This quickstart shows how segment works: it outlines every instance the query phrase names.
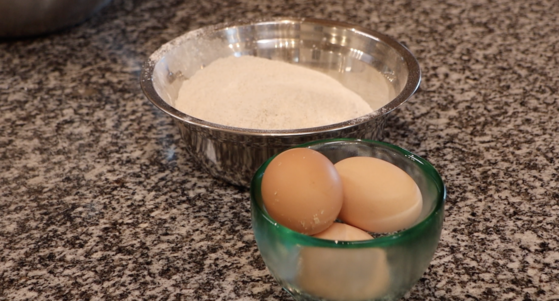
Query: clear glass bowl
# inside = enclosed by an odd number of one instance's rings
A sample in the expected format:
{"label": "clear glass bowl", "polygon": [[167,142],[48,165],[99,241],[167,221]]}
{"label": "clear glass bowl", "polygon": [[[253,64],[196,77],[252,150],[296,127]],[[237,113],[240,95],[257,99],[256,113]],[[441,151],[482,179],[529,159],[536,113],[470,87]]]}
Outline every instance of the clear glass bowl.
{"label": "clear glass bowl", "polygon": [[404,170],[415,180],[421,191],[424,203],[420,218],[413,226],[400,232],[384,235],[371,240],[347,242],[324,240],[301,234],[279,224],[270,217],[264,207],[261,195],[261,183],[264,172],[272,157],[261,166],[253,177],[250,190],[252,218],[252,225],[259,250],[268,269],[281,286],[291,294],[295,300],[398,300],[418,281],[429,265],[439,242],[444,216],[444,204],[446,196],[446,189],[440,175],[430,163],[411,152],[390,144],[376,141],[355,139],[331,139],[312,142],[296,146],[309,148],[319,151],[335,163],[348,157],[361,156],[376,157],[392,163]]}

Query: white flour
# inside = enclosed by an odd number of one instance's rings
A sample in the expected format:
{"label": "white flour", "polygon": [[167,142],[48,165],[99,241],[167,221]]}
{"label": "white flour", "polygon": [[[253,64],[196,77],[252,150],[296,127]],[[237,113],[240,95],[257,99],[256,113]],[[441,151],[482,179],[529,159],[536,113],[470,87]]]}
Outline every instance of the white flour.
{"label": "white flour", "polygon": [[269,130],[295,129],[327,125],[352,119],[369,113],[373,110],[361,97],[332,78],[317,71],[287,63],[249,56],[231,57],[216,60],[183,83],[174,106],[179,110],[197,118],[218,124],[242,128]]}

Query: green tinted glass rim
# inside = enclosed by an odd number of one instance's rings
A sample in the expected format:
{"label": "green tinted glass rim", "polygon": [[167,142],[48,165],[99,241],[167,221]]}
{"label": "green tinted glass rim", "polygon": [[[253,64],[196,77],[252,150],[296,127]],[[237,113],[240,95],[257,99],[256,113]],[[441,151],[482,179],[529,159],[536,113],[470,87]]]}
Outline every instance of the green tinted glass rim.
{"label": "green tinted glass rim", "polygon": [[314,145],[321,144],[327,144],[341,142],[353,142],[376,145],[390,149],[400,154],[421,168],[434,184],[436,188],[437,192],[434,209],[422,221],[411,227],[402,231],[369,240],[359,241],[334,241],[321,239],[299,233],[281,225],[272,218],[263,207],[262,203],[257,200],[261,198],[261,183],[264,172],[268,165],[277,155],[270,158],[260,166],[251,181],[250,192],[251,205],[258,215],[262,217],[273,227],[279,235],[293,243],[308,246],[315,246],[335,248],[343,248],[350,249],[355,248],[388,247],[408,239],[417,237],[427,227],[432,223],[435,223],[439,217],[438,215],[443,214],[447,191],[442,179],[439,173],[431,163],[417,155],[407,150],[392,144],[384,142],[364,139],[342,138],[328,139],[318,140],[298,145],[291,148],[307,148]]}

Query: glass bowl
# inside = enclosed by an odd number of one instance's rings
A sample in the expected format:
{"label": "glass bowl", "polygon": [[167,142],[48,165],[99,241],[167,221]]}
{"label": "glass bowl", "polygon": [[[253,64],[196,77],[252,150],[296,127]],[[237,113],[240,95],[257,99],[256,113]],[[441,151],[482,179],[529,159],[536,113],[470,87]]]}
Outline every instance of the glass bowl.
{"label": "glass bowl", "polygon": [[423,199],[423,209],[416,223],[408,229],[378,237],[371,240],[346,242],[319,239],[293,231],[279,224],[270,217],[264,208],[261,192],[261,181],[267,166],[273,158],[268,159],[258,170],[252,180],[250,191],[252,219],[252,225],[259,250],[268,269],[281,286],[291,294],[295,300],[398,300],[418,281],[429,265],[439,242],[444,216],[444,206],[446,195],[446,189],[440,175],[429,162],[414,154],[397,146],[377,141],[356,139],[330,139],[311,142],[297,146],[313,149],[325,155],[334,163],[349,157],[360,156],[375,157],[389,162],[399,167],[411,176],[420,188]]}

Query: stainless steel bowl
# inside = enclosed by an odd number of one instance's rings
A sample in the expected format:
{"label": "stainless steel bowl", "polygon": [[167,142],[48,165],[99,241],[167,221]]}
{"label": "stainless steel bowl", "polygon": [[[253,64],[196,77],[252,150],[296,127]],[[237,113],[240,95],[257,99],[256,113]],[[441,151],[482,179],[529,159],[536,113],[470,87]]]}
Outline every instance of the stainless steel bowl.
{"label": "stainless steel bowl", "polygon": [[0,37],[14,37],[36,35],[51,32],[69,26],[76,24],[84,20],[110,2],[110,0],[0,0]]}
{"label": "stainless steel bowl", "polygon": [[[407,100],[418,88],[421,77],[419,64],[409,50],[388,36],[356,25],[319,19],[274,18],[263,20],[220,24],[188,32],[164,45],[150,56],[144,66],[141,78],[141,86],[148,99],[156,106],[176,120],[185,141],[186,149],[191,158],[210,174],[236,185],[248,186],[252,175],[266,159],[290,147],[313,140],[344,137],[380,140],[387,114]],[[332,125],[294,130],[256,130],[224,126],[195,118],[177,110],[173,106],[182,82],[219,57],[250,55],[297,64],[327,73],[360,95],[367,101],[371,99],[370,91],[360,88],[370,83],[371,78],[380,71],[393,91],[393,99],[383,107],[363,117]]]}

